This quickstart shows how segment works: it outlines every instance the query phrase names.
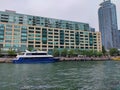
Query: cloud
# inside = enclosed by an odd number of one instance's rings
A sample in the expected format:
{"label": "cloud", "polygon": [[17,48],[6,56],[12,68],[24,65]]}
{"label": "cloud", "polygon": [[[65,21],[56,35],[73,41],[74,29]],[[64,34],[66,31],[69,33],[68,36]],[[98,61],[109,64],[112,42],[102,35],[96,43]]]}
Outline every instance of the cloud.
{"label": "cloud", "polygon": [[[46,17],[48,17],[60,19],[70,20],[75,21],[88,23],[93,27],[95,27],[97,31],[99,30],[98,25],[98,12],[99,4],[103,1],[101,0],[89,0],[91,1],[87,0],[0,0],[1,1],[0,6],[1,7],[0,10],[4,11],[6,9],[14,10],[18,12],[19,13],[34,15]],[[117,7],[117,11],[118,21],[119,27],[120,25],[120,12],[119,14],[120,10],[120,5],[119,7],[120,0],[114,0],[113,3],[115,3]]]}

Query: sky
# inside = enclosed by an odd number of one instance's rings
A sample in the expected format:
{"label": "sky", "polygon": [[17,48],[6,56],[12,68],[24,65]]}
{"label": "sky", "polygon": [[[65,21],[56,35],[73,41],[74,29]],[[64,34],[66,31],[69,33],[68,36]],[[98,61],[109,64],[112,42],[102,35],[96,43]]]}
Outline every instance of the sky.
{"label": "sky", "polygon": [[[67,20],[80,22],[89,23],[91,27],[95,28],[97,32],[98,30],[99,32],[98,15],[98,9],[100,6],[98,5],[104,1],[102,0],[0,0],[0,11],[11,10],[16,11],[18,13],[33,15],[38,16],[53,18]],[[112,3],[116,4],[117,15],[118,27],[120,30],[120,0],[111,0],[112,2]]]}

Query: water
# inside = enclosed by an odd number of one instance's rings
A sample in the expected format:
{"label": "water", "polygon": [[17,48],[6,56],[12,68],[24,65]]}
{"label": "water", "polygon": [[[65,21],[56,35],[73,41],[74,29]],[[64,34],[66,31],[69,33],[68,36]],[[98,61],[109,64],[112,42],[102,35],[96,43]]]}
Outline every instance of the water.
{"label": "water", "polygon": [[69,61],[71,62],[63,62],[44,64],[0,64],[0,90],[120,90],[120,62],[118,61],[96,61],[84,62],[78,61],[80,62],[74,61],[76,62]]}

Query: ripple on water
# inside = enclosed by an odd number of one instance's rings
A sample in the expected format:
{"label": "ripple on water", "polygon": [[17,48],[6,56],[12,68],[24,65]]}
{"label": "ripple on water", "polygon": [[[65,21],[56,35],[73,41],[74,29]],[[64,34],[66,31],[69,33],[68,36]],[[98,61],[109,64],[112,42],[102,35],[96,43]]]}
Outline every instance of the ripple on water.
{"label": "ripple on water", "polygon": [[19,65],[11,64],[1,64],[0,67],[0,90],[42,90],[120,90],[120,62],[109,61],[101,62],[101,61],[96,62],[92,61],[93,62],[64,62],[48,64],[23,64]]}
{"label": "ripple on water", "polygon": [[24,90],[44,90],[48,89],[53,90],[62,90],[66,88],[62,86],[57,86],[45,85],[40,85],[38,86],[24,86],[19,89]]}

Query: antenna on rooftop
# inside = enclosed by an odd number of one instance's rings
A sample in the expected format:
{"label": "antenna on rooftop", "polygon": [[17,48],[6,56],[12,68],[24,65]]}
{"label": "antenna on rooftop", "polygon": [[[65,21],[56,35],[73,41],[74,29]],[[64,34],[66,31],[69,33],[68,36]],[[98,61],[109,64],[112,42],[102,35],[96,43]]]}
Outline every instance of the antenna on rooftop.
{"label": "antenna on rooftop", "polygon": [[104,0],[104,2],[107,1],[111,2],[111,0]]}

